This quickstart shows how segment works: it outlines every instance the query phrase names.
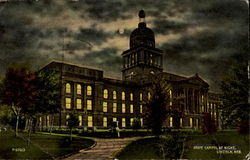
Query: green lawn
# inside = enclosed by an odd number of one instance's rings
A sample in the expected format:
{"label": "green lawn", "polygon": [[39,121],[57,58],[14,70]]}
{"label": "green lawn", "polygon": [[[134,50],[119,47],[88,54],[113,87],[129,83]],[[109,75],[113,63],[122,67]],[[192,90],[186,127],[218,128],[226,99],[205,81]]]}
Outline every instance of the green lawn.
{"label": "green lawn", "polygon": [[[205,135],[200,134],[202,133],[197,133],[197,132],[189,135],[186,140],[184,153],[182,158],[187,159],[207,159],[234,160],[242,160],[249,151],[250,150],[249,145],[249,141],[247,142],[242,135],[240,135],[235,131],[220,131],[215,134],[214,137]],[[159,154],[159,147],[157,147],[157,144],[159,140],[156,138],[144,138],[133,142],[129,145],[120,153],[117,156],[118,159],[162,159]],[[198,150],[193,149],[194,144],[195,145],[216,145],[216,142],[218,145],[225,146],[231,146],[233,145],[240,149],[242,153],[240,154],[218,154],[217,155],[216,150]]]}
{"label": "green lawn", "polygon": [[[28,144],[27,141],[22,138],[18,137],[16,138],[12,132],[1,132],[0,135],[0,159],[49,159],[62,157],[69,154],[78,152],[81,149],[86,148],[94,144],[94,141],[92,140],[79,137],[73,137],[73,139],[71,143],[70,140],[68,136],[51,135],[45,134],[41,134],[37,133],[35,134],[31,134],[31,139],[32,143]],[[27,137],[27,133],[20,133],[19,135],[25,138]]]}
{"label": "green lawn", "polygon": [[161,158],[157,153],[157,147],[158,139],[156,138],[150,137],[152,138],[145,138],[134,141],[126,147],[124,149],[117,157],[119,160],[136,159],[161,159]]}

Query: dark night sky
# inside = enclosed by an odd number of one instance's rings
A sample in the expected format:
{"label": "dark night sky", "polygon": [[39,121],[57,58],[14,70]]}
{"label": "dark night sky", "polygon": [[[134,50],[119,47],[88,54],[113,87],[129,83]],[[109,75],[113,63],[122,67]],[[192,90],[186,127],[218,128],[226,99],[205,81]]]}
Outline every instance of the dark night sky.
{"label": "dark night sky", "polygon": [[[54,1],[46,0],[38,0],[36,1],[29,0],[25,1],[18,1],[0,2],[0,74],[3,78],[6,67],[13,63],[30,63],[34,69],[38,69],[54,59],[61,60],[64,52],[65,61],[92,66],[96,66],[103,69],[108,77],[121,77],[121,53],[128,48],[130,32],[138,26],[138,11],[143,8],[146,13],[146,19],[147,25],[155,32],[156,40],[156,46],[164,51],[164,68],[166,71],[183,74],[188,76],[197,73],[202,77],[210,84],[212,89],[218,91],[220,81],[224,73],[226,73],[232,63],[240,63],[236,58],[241,54],[247,54],[248,46],[248,1],[242,0],[129,0],[79,0],[69,1],[58,0]],[[63,52],[63,45],[66,50]]]}

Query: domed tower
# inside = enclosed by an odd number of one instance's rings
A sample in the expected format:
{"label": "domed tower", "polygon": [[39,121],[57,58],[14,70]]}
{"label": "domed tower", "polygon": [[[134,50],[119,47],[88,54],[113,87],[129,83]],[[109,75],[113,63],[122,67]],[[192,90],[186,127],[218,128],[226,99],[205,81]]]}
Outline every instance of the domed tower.
{"label": "domed tower", "polygon": [[145,78],[153,74],[158,74],[156,73],[162,72],[162,51],[159,49],[155,48],[155,38],[154,33],[151,29],[147,27],[145,20],[146,15],[144,11],[140,10],[138,15],[139,17],[139,21],[138,28],[137,28],[131,33],[130,38],[130,49],[124,51],[122,55],[123,59],[123,70],[122,68],[123,76],[123,80],[140,80]]}

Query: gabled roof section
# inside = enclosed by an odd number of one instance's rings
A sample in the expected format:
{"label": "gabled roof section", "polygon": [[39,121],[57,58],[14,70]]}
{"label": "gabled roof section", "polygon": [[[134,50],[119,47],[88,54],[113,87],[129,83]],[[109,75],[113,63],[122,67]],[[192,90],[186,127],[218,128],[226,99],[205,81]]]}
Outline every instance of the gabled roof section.
{"label": "gabled roof section", "polygon": [[188,78],[187,79],[186,81],[193,84],[197,84],[202,85],[208,87],[209,87],[208,83],[202,78],[197,74],[199,73],[196,73],[196,74]]}

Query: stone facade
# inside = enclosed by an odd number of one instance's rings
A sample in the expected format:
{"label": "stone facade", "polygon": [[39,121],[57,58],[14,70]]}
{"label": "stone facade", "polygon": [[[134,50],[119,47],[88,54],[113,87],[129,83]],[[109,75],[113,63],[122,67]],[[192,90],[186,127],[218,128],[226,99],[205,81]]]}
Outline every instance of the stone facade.
{"label": "stone facade", "polygon": [[[57,70],[61,75],[61,80],[62,86],[61,93],[61,109],[60,114],[57,114],[54,119],[54,126],[65,127],[67,124],[66,120],[70,112],[77,111],[80,120],[79,127],[86,127],[109,128],[114,120],[119,122],[119,128],[130,128],[134,118],[139,118],[143,124],[144,103],[149,96],[148,85],[150,82],[150,78],[160,76],[165,81],[171,85],[171,96],[169,105],[165,107],[176,109],[177,108],[182,112],[181,116],[178,115],[166,118],[165,127],[182,128],[201,128],[203,113],[209,113],[214,116],[218,124],[219,116],[218,107],[220,104],[220,100],[217,94],[209,92],[209,85],[197,74],[190,76],[183,76],[166,72],[162,70],[163,62],[163,52],[159,49],[155,48],[155,43],[154,34],[152,30],[146,27],[144,11],[140,11],[139,17],[140,21],[137,28],[131,33],[130,40],[130,49],[122,53],[123,63],[122,76],[122,80],[117,79],[105,78],[102,70],[95,68],[89,67],[57,61],[54,61],[45,66],[43,69],[50,70]],[[52,119],[50,115],[40,117],[38,121],[40,126],[49,126]],[[174,97],[180,96],[183,98],[176,100]]]}

